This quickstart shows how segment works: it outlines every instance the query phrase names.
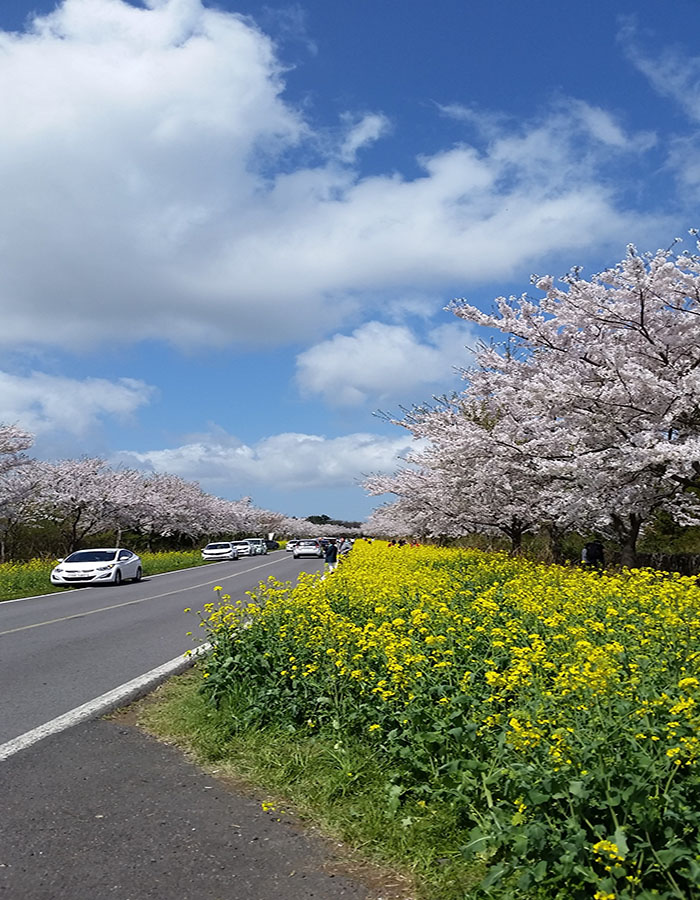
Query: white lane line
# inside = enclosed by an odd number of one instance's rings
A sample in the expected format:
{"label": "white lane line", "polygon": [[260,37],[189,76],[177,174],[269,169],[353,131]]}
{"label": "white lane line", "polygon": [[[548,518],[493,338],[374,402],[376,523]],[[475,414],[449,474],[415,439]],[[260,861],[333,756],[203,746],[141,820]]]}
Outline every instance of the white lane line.
{"label": "white lane line", "polygon": [[[35,595],[0,601],[0,606],[19,602],[23,602],[27,600],[38,599],[53,597],[60,595],[65,592],[59,591],[52,591],[52,592],[40,595]],[[161,573],[151,574],[145,576],[150,583],[151,579],[165,575],[169,575],[184,571],[190,571],[194,569],[201,569],[205,566],[192,566],[181,569],[177,569]],[[219,562],[206,564],[208,568],[211,565],[219,565]]]}
{"label": "white lane line", "polygon": [[273,561],[202,583],[156,595],[146,597],[111,605],[66,616],[5,630],[0,632],[0,637],[19,632],[83,617],[94,614],[139,604],[149,601],[185,592],[210,585],[246,574],[271,565],[277,561]]}
{"label": "white lane line", "polygon": [[88,719],[94,718],[120,706],[152,689],[157,683],[190,666],[196,656],[204,654],[211,648],[211,644],[205,643],[194,650],[188,655],[183,654],[160,666],[112,690],[5,743],[0,746],[0,761],[4,760],[24,749],[51,735],[56,734]]}
{"label": "white lane line", "polygon": [[[199,569],[208,568],[215,565],[221,565],[223,561],[215,561],[200,565],[192,566],[159,573],[151,574],[145,576],[149,582],[154,578],[175,574],[185,571],[191,571],[195,569]],[[23,597],[0,601],[0,606],[13,603],[22,602],[26,600],[38,599],[55,596],[62,593],[61,591],[54,591],[49,593],[40,595],[34,595],[27,597]],[[270,553],[276,553],[280,551],[270,551]]]}

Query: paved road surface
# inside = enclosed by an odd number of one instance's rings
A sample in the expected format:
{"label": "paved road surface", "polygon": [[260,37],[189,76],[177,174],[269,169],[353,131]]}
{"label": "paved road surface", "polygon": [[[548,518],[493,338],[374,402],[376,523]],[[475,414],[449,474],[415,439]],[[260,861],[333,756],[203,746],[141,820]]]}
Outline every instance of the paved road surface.
{"label": "paved road surface", "polygon": [[[245,594],[271,575],[282,580],[296,580],[299,572],[319,569],[318,560],[295,560],[283,551],[205,566],[145,579],[137,584],[91,586],[18,602],[0,603],[0,745],[170,660],[195,646],[192,640],[204,638],[195,614],[183,615],[183,608],[201,609],[202,605],[215,599],[212,587],[219,585],[234,598],[246,599]],[[194,638],[185,636],[188,631],[194,632]]]}
{"label": "paved road surface", "polygon": [[333,847],[293,825],[288,816],[270,815],[260,808],[265,796],[235,792],[189,763],[180,752],[116,721],[92,721],[50,737],[0,763],[3,811],[0,823],[0,897],[10,900],[370,900],[367,885],[346,876],[334,861]]}
{"label": "paved road surface", "polygon": [[[0,897],[10,900],[297,900],[369,900],[409,895],[386,890],[386,879],[366,870],[349,878],[331,845],[295,825],[287,815],[270,815],[261,809],[261,797],[236,791],[191,764],[179,751],[145,736],[122,717],[88,721],[48,737],[0,761],[2,812],[0,819]],[[148,579],[137,585],[90,588],[0,605],[0,673],[3,683],[0,711],[0,741],[6,741],[175,657],[191,646],[185,632],[198,629],[182,611],[184,607],[199,608],[213,597],[212,586],[219,584],[236,599],[271,574],[283,580],[295,580],[299,571],[317,569],[316,561],[297,561],[280,552],[268,556],[219,564]]]}

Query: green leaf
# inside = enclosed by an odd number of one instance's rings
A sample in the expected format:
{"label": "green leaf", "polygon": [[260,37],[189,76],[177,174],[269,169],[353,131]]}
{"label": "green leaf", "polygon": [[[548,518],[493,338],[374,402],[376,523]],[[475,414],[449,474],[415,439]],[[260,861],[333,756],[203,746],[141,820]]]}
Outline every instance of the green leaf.
{"label": "green leaf", "polygon": [[619,854],[622,858],[625,858],[629,851],[626,836],[624,830],[619,826],[614,833],[613,841],[618,848]]}
{"label": "green leaf", "polygon": [[579,780],[574,780],[569,783],[569,791],[573,796],[578,797],[583,797],[586,793],[583,782]]}
{"label": "green leaf", "polygon": [[505,872],[506,871],[505,867],[493,866],[481,883],[481,889],[487,889],[499,881]]}
{"label": "green leaf", "polygon": [[535,867],[533,873],[534,881],[539,882],[543,880],[547,873],[547,864],[545,860],[540,860]]}

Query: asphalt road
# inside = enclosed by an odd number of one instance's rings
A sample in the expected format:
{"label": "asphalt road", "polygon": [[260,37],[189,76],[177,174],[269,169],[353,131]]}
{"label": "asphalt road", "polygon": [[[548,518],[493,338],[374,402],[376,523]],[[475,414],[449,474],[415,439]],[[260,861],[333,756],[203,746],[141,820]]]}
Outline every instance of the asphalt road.
{"label": "asphalt road", "polygon": [[[263,809],[263,796],[201,770],[176,749],[146,736],[133,725],[134,707],[107,720],[94,718],[50,735],[0,760],[0,789],[4,803],[0,826],[0,895],[11,900],[274,900],[398,900],[411,896],[383,873],[349,863],[338,843],[327,843],[295,822],[287,812]],[[294,561],[290,554],[278,553],[153,577],[133,586],[87,588],[0,604],[0,674],[4,682],[0,710],[0,742],[11,740],[171,660],[193,646],[186,631],[198,632],[196,616],[183,614],[185,606],[197,610],[214,598],[213,587],[218,584],[236,600],[269,576],[294,581],[300,571],[318,570],[320,561]]]}
{"label": "asphalt road", "polygon": [[364,879],[346,875],[335,846],[300,828],[286,812],[265,812],[260,806],[266,795],[238,790],[194,766],[175,748],[155,741],[117,719],[86,722],[40,742],[0,763],[3,811],[0,821],[0,897],[10,900],[364,900],[396,897],[393,892],[371,890]]}
{"label": "asphalt road", "polygon": [[201,609],[203,604],[215,600],[214,585],[220,585],[232,598],[246,600],[246,593],[271,576],[284,581],[296,579],[300,571],[317,571],[322,561],[293,559],[291,554],[278,550],[267,555],[224,562],[148,578],[137,584],[91,586],[20,601],[0,603],[0,675],[3,687],[0,697],[0,745],[115,688],[195,647],[205,636],[194,613],[184,614],[184,608]]}

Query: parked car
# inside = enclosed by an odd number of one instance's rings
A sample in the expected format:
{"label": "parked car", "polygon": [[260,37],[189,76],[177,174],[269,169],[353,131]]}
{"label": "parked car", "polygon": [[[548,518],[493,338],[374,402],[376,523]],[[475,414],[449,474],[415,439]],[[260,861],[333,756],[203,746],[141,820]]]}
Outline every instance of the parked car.
{"label": "parked car", "polygon": [[287,540],[286,546],[285,548],[286,552],[292,552],[294,548],[299,542],[297,539]]}
{"label": "parked car", "polygon": [[293,549],[293,555],[295,559],[306,557],[324,558],[324,551],[320,541],[312,539],[301,539]]}
{"label": "parked car", "polygon": [[266,540],[265,543],[267,547],[268,551],[273,550],[279,550],[280,546],[279,542],[274,540]]}
{"label": "parked car", "polygon": [[245,539],[232,542],[233,546],[237,548],[239,556],[251,556],[256,554],[257,552],[253,545],[249,539]]}
{"label": "parked car", "polygon": [[73,584],[108,583],[118,585],[127,580],[138,582],[142,579],[142,562],[139,556],[124,548],[96,548],[76,551],[64,559],[59,559],[58,564],[50,573],[50,580],[53,585],[62,586]]}
{"label": "parked car", "polygon": [[235,560],[239,558],[239,553],[238,549],[233,542],[229,541],[211,542],[201,551],[203,559],[212,561],[221,560]]}
{"label": "parked car", "polygon": [[256,553],[260,555],[265,555],[269,552],[265,540],[261,538],[250,538],[249,541],[254,547]]}

